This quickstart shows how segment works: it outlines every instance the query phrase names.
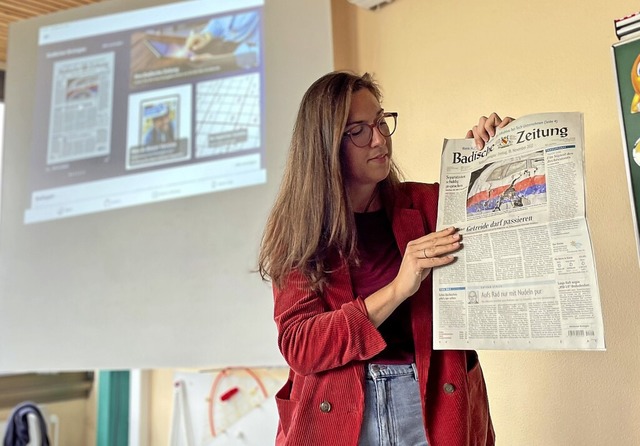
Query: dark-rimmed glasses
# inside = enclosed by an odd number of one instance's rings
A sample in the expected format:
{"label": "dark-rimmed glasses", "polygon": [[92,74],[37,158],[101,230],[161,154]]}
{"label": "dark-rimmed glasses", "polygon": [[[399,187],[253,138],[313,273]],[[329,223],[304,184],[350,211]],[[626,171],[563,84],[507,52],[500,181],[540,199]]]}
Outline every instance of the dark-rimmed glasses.
{"label": "dark-rimmed glasses", "polygon": [[348,136],[356,147],[365,147],[369,145],[373,137],[373,129],[377,128],[380,133],[383,137],[388,137],[392,135],[396,128],[398,112],[384,112],[373,124],[361,123],[354,126],[344,133],[344,137]]}

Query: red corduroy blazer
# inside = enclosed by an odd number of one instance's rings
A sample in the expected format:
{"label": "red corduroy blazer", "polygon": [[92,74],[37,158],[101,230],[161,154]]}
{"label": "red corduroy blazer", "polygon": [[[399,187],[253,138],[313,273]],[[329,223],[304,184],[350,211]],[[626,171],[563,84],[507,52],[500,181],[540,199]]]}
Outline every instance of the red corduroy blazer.
{"label": "red corduroy blazer", "polygon": [[[367,360],[383,350],[386,344],[378,331],[368,319],[362,296],[353,296],[349,270],[346,264],[336,259],[329,282],[322,294],[309,291],[306,280],[294,271],[281,289],[274,288],[274,311],[280,349],[291,370],[288,381],[275,397],[280,417],[276,442],[277,446],[309,446],[324,445],[357,446],[364,411],[364,367]],[[429,446],[494,446],[494,434],[484,380],[476,351],[433,351],[432,346],[432,281],[430,275],[410,299],[412,328],[425,427]],[[400,251],[403,255],[408,242],[433,231],[436,225],[438,184],[403,183],[392,213],[392,227]]]}

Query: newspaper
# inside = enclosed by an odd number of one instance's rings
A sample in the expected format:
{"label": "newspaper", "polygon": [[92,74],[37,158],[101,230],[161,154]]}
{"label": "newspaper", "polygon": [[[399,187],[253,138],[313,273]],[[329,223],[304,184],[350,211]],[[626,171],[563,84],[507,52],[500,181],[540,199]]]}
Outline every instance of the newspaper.
{"label": "newspaper", "polygon": [[442,157],[437,228],[441,229],[452,226],[458,227],[464,244],[453,264],[434,269],[434,349],[601,350],[605,349],[603,326],[595,263],[585,214],[583,124],[582,113],[546,113],[521,117],[497,132],[482,150],[477,150],[471,139],[445,140]]}
{"label": "newspaper", "polygon": [[61,61],[54,63],[50,122],[48,140],[47,161],[48,165],[109,155],[111,144],[111,115],[114,87],[114,71],[115,57],[114,53],[105,53]]}

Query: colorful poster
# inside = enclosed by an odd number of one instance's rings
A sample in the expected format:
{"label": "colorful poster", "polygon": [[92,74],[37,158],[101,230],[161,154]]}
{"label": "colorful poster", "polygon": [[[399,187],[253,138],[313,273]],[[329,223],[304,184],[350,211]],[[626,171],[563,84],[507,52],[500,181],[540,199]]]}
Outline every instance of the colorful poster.
{"label": "colorful poster", "polygon": [[613,45],[614,66],[616,74],[620,112],[622,136],[630,195],[639,263],[640,261],[640,226],[638,222],[638,216],[640,212],[640,36],[619,42]]}

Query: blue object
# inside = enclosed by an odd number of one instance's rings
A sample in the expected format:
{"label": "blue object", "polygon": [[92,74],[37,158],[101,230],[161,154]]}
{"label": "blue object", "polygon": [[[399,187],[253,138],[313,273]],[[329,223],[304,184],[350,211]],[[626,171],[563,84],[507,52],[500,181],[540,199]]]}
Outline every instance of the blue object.
{"label": "blue object", "polygon": [[259,16],[257,11],[244,13],[212,19],[207,25],[203,31],[211,34],[212,37],[218,39],[228,42],[256,44],[259,25]]}
{"label": "blue object", "polygon": [[49,442],[46,423],[40,410],[36,404],[32,402],[24,402],[15,407],[9,419],[5,433],[3,446],[26,446],[30,443],[28,420],[28,415],[32,414],[36,416],[39,429],[40,429],[42,441],[39,446],[49,446]]}

